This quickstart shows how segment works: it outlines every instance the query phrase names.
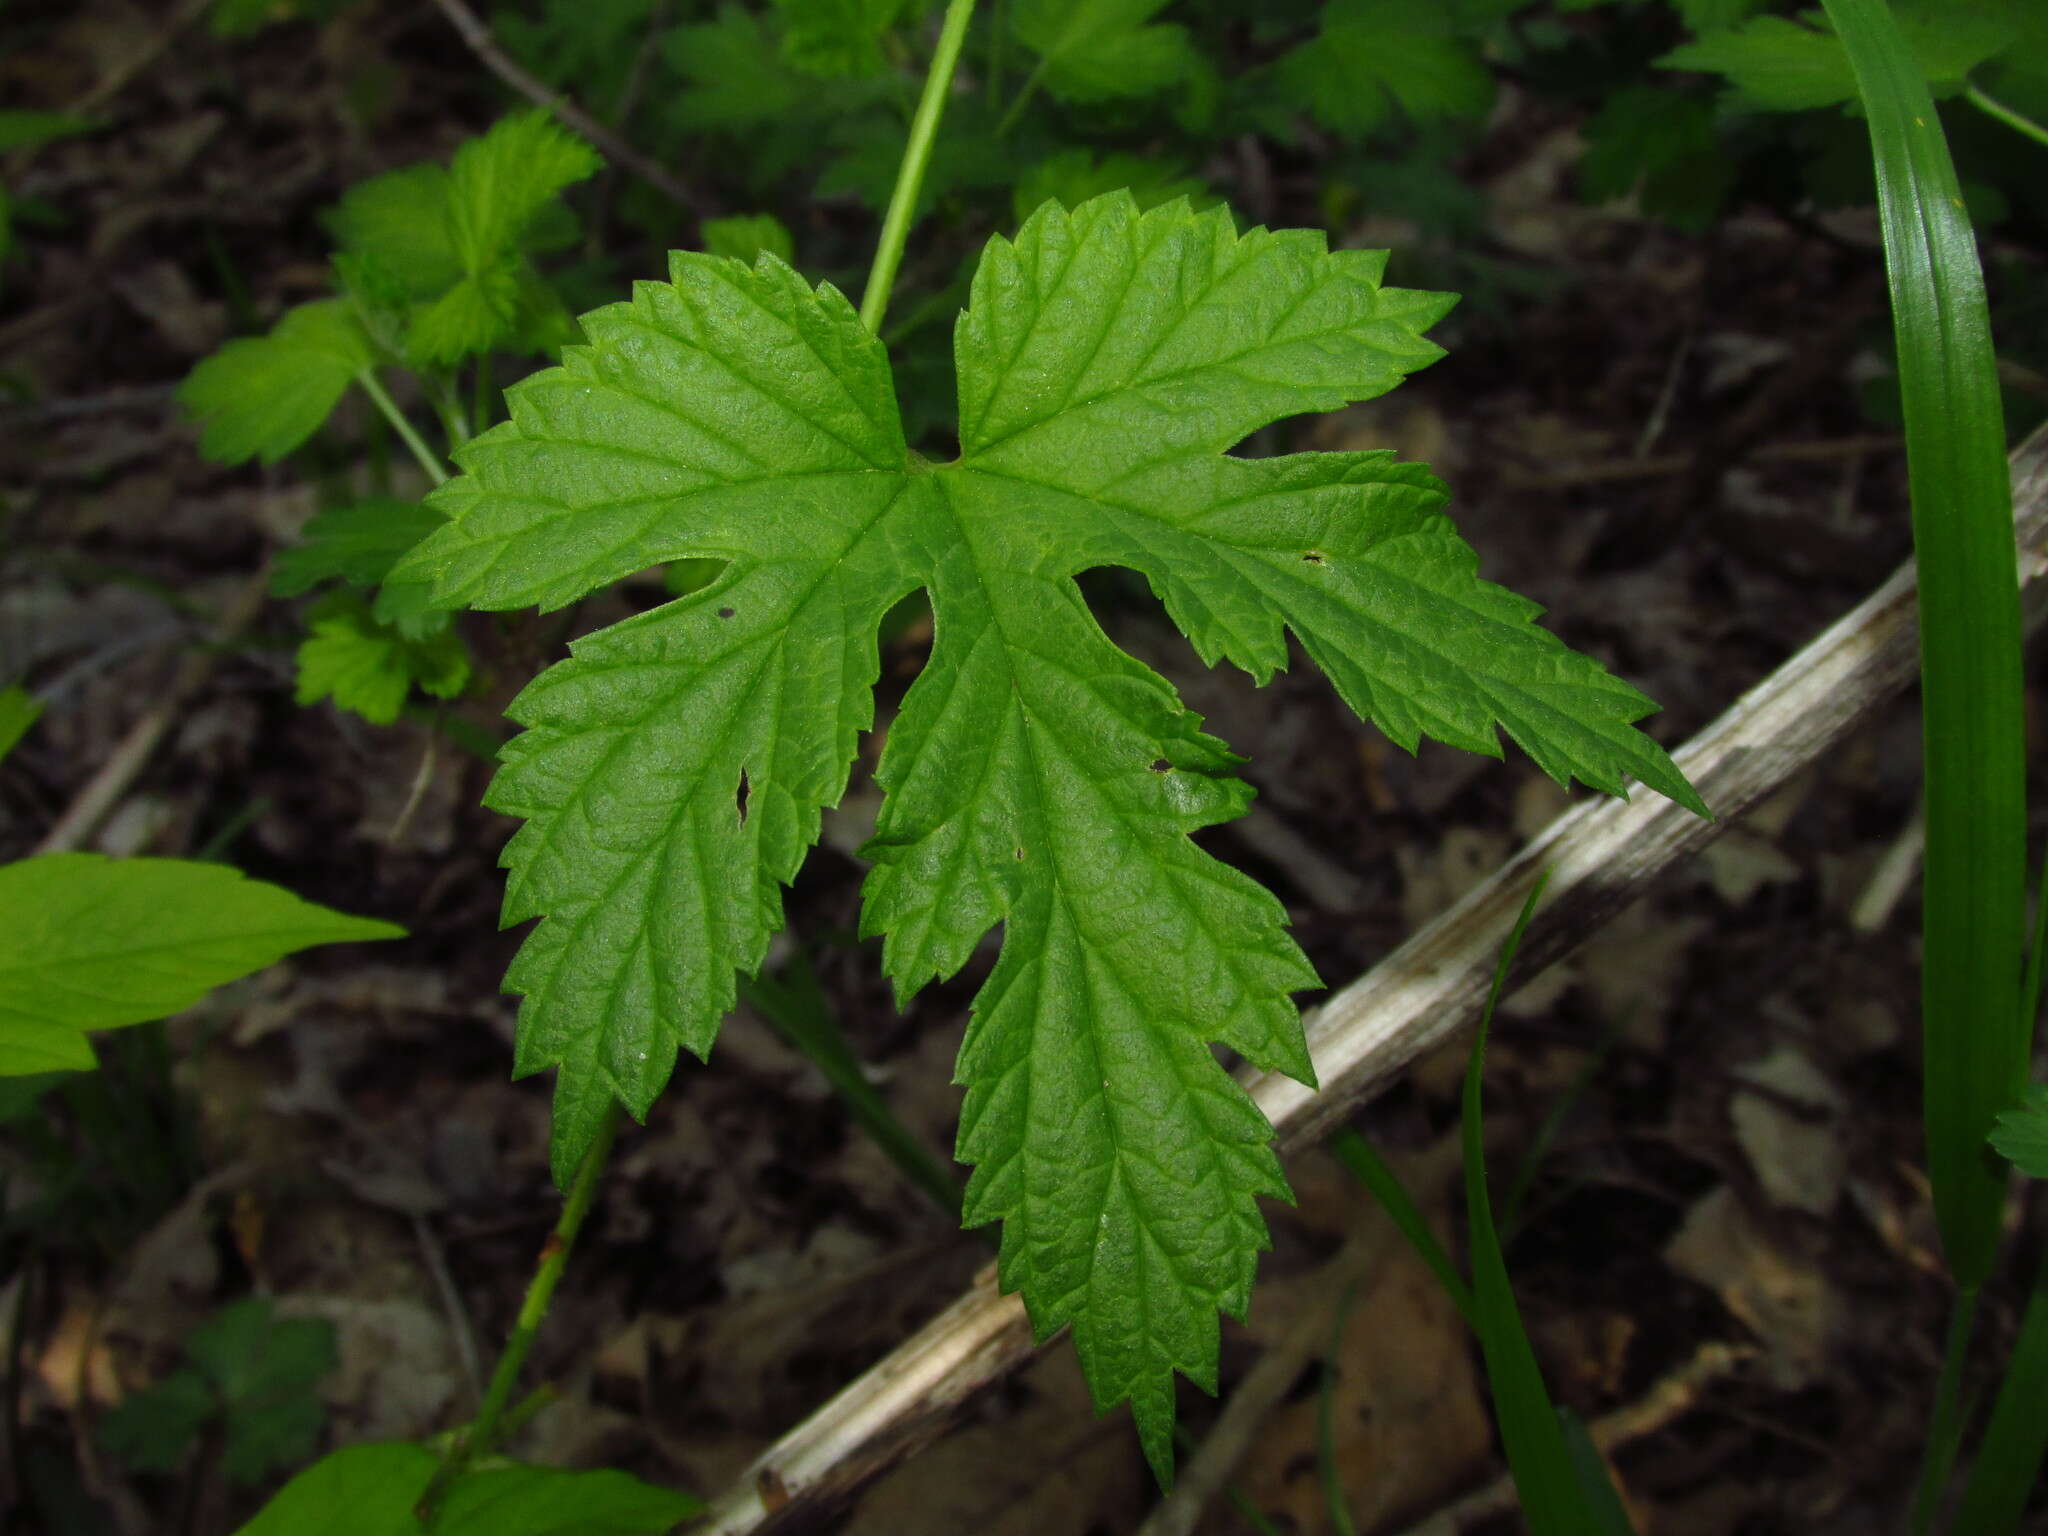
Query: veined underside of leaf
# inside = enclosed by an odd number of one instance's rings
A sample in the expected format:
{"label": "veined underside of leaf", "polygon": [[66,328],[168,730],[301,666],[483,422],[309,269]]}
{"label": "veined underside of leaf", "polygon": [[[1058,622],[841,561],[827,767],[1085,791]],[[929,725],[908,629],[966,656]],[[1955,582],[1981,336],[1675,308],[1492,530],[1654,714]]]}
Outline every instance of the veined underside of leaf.
{"label": "veined underside of leaf", "polygon": [[1286,1194],[1267,1124],[1209,1052],[1217,1041],[1264,1067],[1312,1079],[1292,993],[1317,984],[1270,893],[1195,847],[1188,834],[1242,813],[1251,793],[1168,684],[1105,637],[1072,578],[1104,564],[1140,570],[1207,664],[1228,658],[1263,682],[1286,661],[1289,628],[1354,709],[1411,750],[1422,734],[1496,756],[1502,726],[1550,773],[1619,794],[1628,775],[1697,807],[1697,797],[1634,722],[1651,703],[1532,624],[1536,606],[1480,580],[1433,476],[1380,452],[1235,459],[1227,451],[1269,421],[1377,396],[1440,354],[1420,336],[1451,301],[1381,286],[1384,253],[1329,252],[1317,232],[1236,232],[1228,214],[1172,203],[1145,214],[1120,193],[1066,211],[1051,203],[986,252],[956,334],[962,457],[934,466],[906,449],[885,354],[842,297],[781,264],[675,254],[670,279],[583,319],[590,344],[509,393],[512,421],[471,443],[435,504],[452,519],[394,574],[436,576],[441,600],[486,608],[553,607],[658,561],[694,556],[730,562],[707,589],[583,639],[511,706],[526,732],[509,746],[489,803],[527,821],[508,846],[507,922],[539,917],[506,982],[523,995],[517,1070],[557,1069],[555,1168],[566,1177],[614,1096],[643,1115],[684,1047],[702,1056],[781,918],[781,894],[844,788],[879,669],[875,629],[894,602],[923,587],[935,612],[934,650],[889,733],[863,916],[902,998],[960,969],[992,926],[1005,934],[960,1055],[967,1222],[1003,1221],[1002,1280],[1022,1290],[1041,1335],[1070,1323],[1099,1403],[1132,1398],[1149,1458],[1170,1469],[1173,1371],[1214,1388],[1218,1308],[1242,1314],[1265,1231],[1255,1197]]}

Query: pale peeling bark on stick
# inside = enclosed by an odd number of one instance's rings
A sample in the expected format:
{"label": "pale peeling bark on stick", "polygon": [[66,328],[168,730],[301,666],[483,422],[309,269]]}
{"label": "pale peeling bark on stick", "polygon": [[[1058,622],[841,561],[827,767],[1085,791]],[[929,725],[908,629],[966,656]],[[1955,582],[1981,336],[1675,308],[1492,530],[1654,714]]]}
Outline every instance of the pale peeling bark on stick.
{"label": "pale peeling bark on stick", "polygon": [[[1498,951],[1538,873],[1551,870],[1549,891],[1521,946],[1515,979],[1526,979],[1579,946],[1680,858],[1697,850],[1875,712],[1909,682],[1917,668],[1914,571],[1910,563],[1673,755],[1719,819],[1707,823],[1658,796],[1586,802],[1566,813],[1501,869],[1384,960],[1304,1017],[1320,1092],[1275,1075],[1247,1073],[1245,1083],[1288,1149],[1323,1137],[1413,1060],[1473,1025],[1488,988]],[[714,1505],[699,1531],[724,1536],[795,1528],[944,1430],[957,1406],[1033,1353],[1022,1301],[997,1293],[991,1266],[944,1312],[771,1447]],[[2048,429],[2044,427],[2011,456],[2021,582],[2033,583],[2048,563]]]}

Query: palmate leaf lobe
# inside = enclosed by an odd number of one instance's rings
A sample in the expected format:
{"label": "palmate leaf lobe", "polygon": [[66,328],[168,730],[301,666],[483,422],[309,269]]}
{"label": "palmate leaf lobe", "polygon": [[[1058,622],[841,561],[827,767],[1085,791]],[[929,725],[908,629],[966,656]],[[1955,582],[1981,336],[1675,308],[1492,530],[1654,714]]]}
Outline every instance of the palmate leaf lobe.
{"label": "palmate leaf lobe", "polygon": [[539,918],[506,982],[523,995],[517,1069],[557,1068],[555,1168],[566,1178],[614,1097],[643,1114],[684,1047],[701,1055],[781,920],[781,894],[844,788],[879,667],[875,628],[893,603],[922,587],[934,610],[934,650],[892,725],[876,776],[884,788],[862,918],[902,996],[958,971],[996,924],[1004,939],[959,1057],[968,1223],[1003,1221],[1001,1278],[1022,1291],[1041,1335],[1070,1323],[1099,1403],[1132,1398],[1149,1458],[1170,1469],[1173,1372],[1214,1386],[1218,1308],[1241,1314],[1265,1233],[1255,1197],[1286,1195],[1268,1125],[1210,1052],[1215,1041],[1264,1067],[1312,1080],[1292,993],[1317,984],[1270,893],[1198,849],[1188,835],[1246,809],[1235,758],[1158,676],[1111,643],[1073,581],[1103,564],[1141,571],[1206,663],[1229,659],[1262,681],[1287,662],[1290,629],[1358,713],[1411,749],[1422,734],[1497,756],[1503,727],[1551,774],[1619,793],[1627,775],[1698,806],[1667,758],[1630,724],[1653,706],[1531,622],[1535,605],[1480,580],[1428,471],[1379,451],[1239,459],[1228,451],[1272,420],[1374,397],[1440,354],[1421,335],[1451,301],[1383,286],[1384,253],[1329,252],[1316,232],[1237,232],[1226,210],[1140,209],[1121,192],[1066,210],[1053,203],[985,252],[957,333],[961,458],[934,466],[904,444],[886,356],[841,295],[765,255],[752,264],[678,252],[669,277],[583,319],[589,344],[509,393],[512,420],[471,443],[435,504],[451,518],[393,573],[436,577],[440,600],[486,608],[555,607],[656,562],[690,557],[728,562],[704,589],[581,640],[511,706],[526,732],[508,746],[489,803],[527,821],[508,846],[507,922]]}

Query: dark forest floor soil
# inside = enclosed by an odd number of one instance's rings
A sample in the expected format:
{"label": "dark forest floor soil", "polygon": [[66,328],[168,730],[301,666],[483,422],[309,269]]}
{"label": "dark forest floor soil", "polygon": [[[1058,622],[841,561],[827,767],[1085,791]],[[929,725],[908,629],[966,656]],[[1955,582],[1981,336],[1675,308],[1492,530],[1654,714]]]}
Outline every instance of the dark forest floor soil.
{"label": "dark forest floor soil", "polygon": [[[1495,1189],[1519,1188],[1508,1263],[1553,1388],[1582,1417],[1625,1427],[1613,1464],[1645,1532],[1692,1536],[1894,1529],[1917,1463],[1948,1299],[1919,1163],[1914,838],[1918,720],[1904,700],[1506,1005],[1486,1071]],[[168,1027],[191,1165],[115,1243],[47,1233],[36,1265],[0,1278],[17,1358],[14,1453],[77,1468],[134,1530],[174,1530],[185,1480],[126,1476],[90,1445],[95,1416],[173,1363],[179,1340],[218,1303],[253,1289],[337,1325],[342,1365],[327,1382],[332,1440],[426,1435],[461,1421],[558,1207],[546,1176],[547,1084],[508,1081],[513,1005],[497,984],[518,937],[496,928],[504,820],[478,807],[488,770],[418,721],[384,729],[292,699],[293,604],[269,601],[231,642],[88,846],[119,854],[217,855],[323,903],[405,924],[404,942],[312,953],[220,994]],[[1543,602],[1554,629],[1659,700],[1658,737],[1680,743],[1875,585],[1909,551],[1900,452],[1857,403],[1885,324],[1874,222],[1798,227],[1758,212],[1696,239],[1574,201],[1551,124],[1506,106],[1475,165],[1493,220],[1487,255],[1534,279],[1535,296],[1475,298],[1439,333],[1450,356],[1393,397],[1315,422],[1299,446],[1390,446],[1438,467],[1487,575]],[[45,150],[31,180],[70,222],[32,238],[0,291],[0,360],[21,403],[0,410],[0,670],[48,699],[44,720],[0,771],[0,858],[29,852],[316,503],[297,471],[222,471],[198,460],[168,388],[233,329],[237,301],[264,315],[321,290],[319,210],[356,178],[447,150],[497,109],[490,81],[431,18],[382,5],[360,20],[235,46],[177,31],[115,97],[121,130]],[[705,1493],[948,1300],[989,1255],[980,1235],[953,1232],[852,1124],[816,1069],[745,1011],[621,1144],[534,1363],[562,1392],[518,1447],[534,1460],[617,1466]],[[1348,717],[1305,661],[1266,688],[1200,668],[1141,594],[1105,572],[1090,591],[1117,640],[1160,667],[1249,763],[1259,809],[1207,841],[1278,890],[1323,977],[1349,981],[1540,830],[1568,801],[1524,759],[1400,752]],[[1320,1316],[1297,1380],[1244,1453],[1237,1487],[1285,1530],[1327,1531],[1318,1395],[1333,1370],[1330,1454],[1359,1531],[1512,1530],[1503,1513],[1435,1516],[1500,1473],[1476,1352],[1447,1304],[1331,1158],[1299,1158],[1247,1327],[1226,1327],[1224,1390]],[[861,1533],[1134,1531],[1154,1496],[1125,1420],[1095,1421],[1067,1347],[1058,1344],[832,1525]],[[950,1068],[978,972],[894,1009],[873,948],[854,943],[862,842],[877,796],[863,766],[788,907],[847,1035],[904,1120],[943,1151],[958,1107]],[[1458,1225],[1456,1054],[1426,1061],[1356,1121],[1404,1170],[1443,1232]],[[55,104],[87,91],[148,35],[137,11],[92,3],[0,64],[10,95]],[[499,664],[492,697],[462,706],[484,728],[562,627],[474,617],[476,644]],[[372,140],[343,107],[372,59],[400,99]],[[189,1529],[229,1531],[253,1496],[207,1484]],[[2014,1329],[2013,1295],[1996,1291],[1982,1319],[1981,1357],[1999,1359]],[[1402,281],[1460,286],[1455,252],[1404,254]],[[886,656],[882,724],[921,657],[915,631]],[[579,631],[660,597],[632,584],[576,611]],[[1216,1410],[1190,1392],[1183,1416],[1199,1441]],[[1406,232],[1361,227],[1344,244],[1399,242]],[[15,1137],[8,1199],[29,1198]],[[1248,1529],[1221,1504],[1202,1530]]]}

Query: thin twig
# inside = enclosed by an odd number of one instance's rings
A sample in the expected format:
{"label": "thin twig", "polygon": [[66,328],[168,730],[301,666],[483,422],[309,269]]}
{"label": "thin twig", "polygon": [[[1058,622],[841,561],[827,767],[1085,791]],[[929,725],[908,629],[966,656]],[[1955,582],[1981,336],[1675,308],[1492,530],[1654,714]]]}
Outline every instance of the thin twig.
{"label": "thin twig", "polygon": [[[1509,469],[1503,476],[1503,483],[1515,489],[1548,490],[1632,480],[1662,478],[1692,471],[1699,461],[1695,452],[1592,463],[1543,473],[1524,473]],[[1759,446],[1745,455],[1750,462],[1783,462],[1820,461],[1859,457],[1871,453],[1903,452],[1903,439],[1896,434],[1861,434],[1847,437]]]}
{"label": "thin twig", "polygon": [[210,644],[184,658],[168,690],[137,721],[87,785],[33,851],[37,856],[76,849],[99,827],[144,768],[166,732],[215,671],[222,649],[250,625],[261,609],[269,582],[268,565],[253,574],[224,614]]}
{"label": "thin twig", "polygon": [[702,211],[703,199],[657,162],[627,143],[622,137],[523,68],[501,49],[485,23],[461,0],[433,0],[481,63],[514,91],[554,114],[562,123],[592,143],[608,159],[632,173],[684,207]]}
{"label": "thin twig", "polygon": [[[1618,1446],[1644,1437],[1677,1420],[1692,1409],[1709,1386],[1739,1371],[1756,1354],[1754,1348],[1715,1341],[1705,1344],[1686,1362],[1658,1381],[1644,1398],[1601,1417],[1589,1427],[1590,1438],[1603,1454],[1610,1454]],[[1512,1511],[1516,1506],[1516,1490],[1511,1477],[1502,1475],[1486,1486],[1437,1511],[1403,1536],[1458,1536],[1471,1522]]]}
{"label": "thin twig", "polygon": [[[1477,1019],[1504,938],[1529,887],[1545,868],[1552,870],[1550,904],[1530,927],[1514,977],[1524,980],[1577,947],[1626,907],[1656,876],[1699,848],[1886,705],[1915,674],[1917,583],[1911,563],[1739,701],[1674,757],[1720,818],[1710,824],[1647,792],[1630,801],[1590,801],[1566,813],[1522,853],[1375,967],[1304,1018],[1321,1093],[1282,1078],[1247,1073],[1247,1086],[1288,1150],[1321,1139],[1419,1056],[1447,1042]],[[949,1308],[765,1451],[715,1503],[697,1536],[740,1536],[811,1516],[942,1432],[955,1409],[1034,1352],[1022,1300],[998,1293],[992,1266]],[[2048,533],[2048,428],[2043,428],[2011,457],[2022,581],[2033,582],[2048,564],[2038,545]]]}

